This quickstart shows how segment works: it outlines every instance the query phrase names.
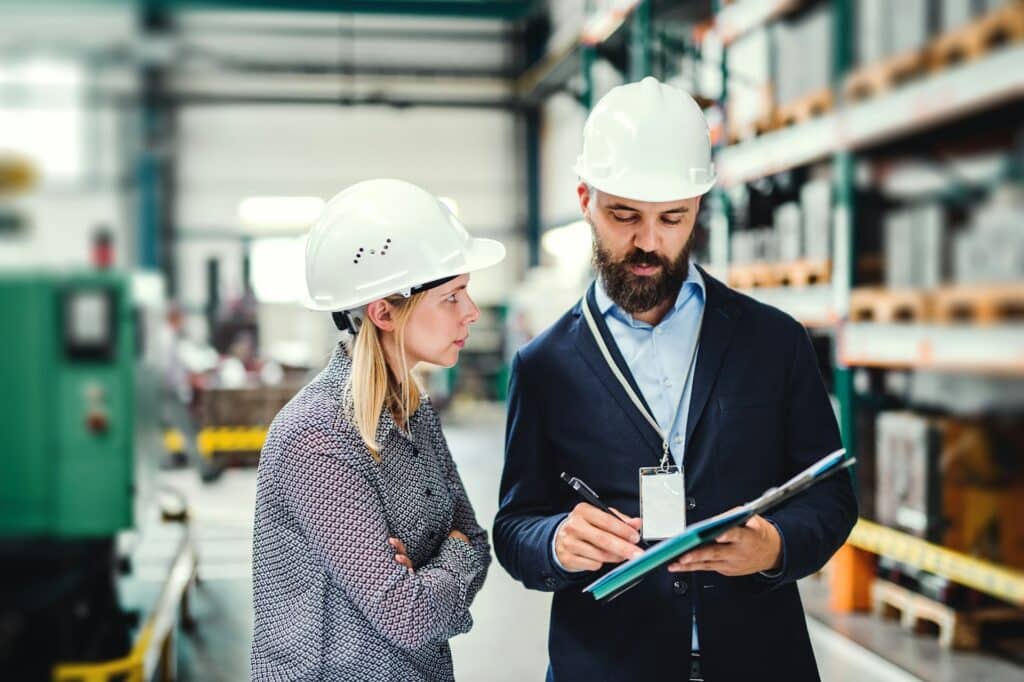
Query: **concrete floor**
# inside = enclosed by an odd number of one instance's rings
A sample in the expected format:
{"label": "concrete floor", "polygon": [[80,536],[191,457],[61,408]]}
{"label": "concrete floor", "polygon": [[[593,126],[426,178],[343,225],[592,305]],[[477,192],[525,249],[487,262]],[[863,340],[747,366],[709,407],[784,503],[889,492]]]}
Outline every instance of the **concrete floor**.
{"label": "concrete floor", "polygon": [[[203,485],[191,470],[163,472],[163,482],[184,492],[190,500],[197,531],[201,581],[194,599],[194,612],[199,625],[194,633],[182,638],[179,649],[179,679],[207,682],[235,682],[248,678],[248,645],[252,628],[251,595],[251,541],[255,469],[230,469],[215,483]],[[472,682],[518,682],[545,679],[548,595],[523,589],[495,561],[486,584],[472,607],[475,625],[471,632],[451,640],[457,679]],[[880,682],[908,682],[919,679],[1022,679],[1002,676],[1007,668],[995,667],[995,676],[981,674],[955,678],[939,665],[915,666],[920,678],[892,664],[900,659],[872,654],[862,647],[896,642],[895,649],[912,647],[898,638],[907,636],[899,630],[872,637],[863,633],[872,631],[870,616],[867,621],[859,621],[859,635],[852,633],[848,622],[831,624],[847,633],[843,635],[814,619],[809,620],[811,635],[823,680],[839,682],[869,680]],[[502,459],[503,419],[501,408],[492,405],[458,409],[444,419],[450,447],[482,524],[488,527],[496,511],[498,483]],[[932,660],[943,655],[932,648],[927,653]]]}

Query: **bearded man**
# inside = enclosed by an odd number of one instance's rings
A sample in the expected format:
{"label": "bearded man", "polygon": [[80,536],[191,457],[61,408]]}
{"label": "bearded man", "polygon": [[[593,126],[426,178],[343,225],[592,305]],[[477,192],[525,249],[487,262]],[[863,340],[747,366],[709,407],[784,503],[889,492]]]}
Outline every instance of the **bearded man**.
{"label": "bearded man", "polygon": [[[649,78],[613,89],[596,105],[584,129],[583,151],[577,164],[579,208],[592,229],[596,278],[581,301],[551,327],[517,352],[512,368],[504,468],[493,536],[497,558],[506,570],[528,588],[554,592],[549,631],[549,681],[742,680],[819,680],[796,581],[820,569],[847,538],[858,515],[850,477],[835,476],[723,535],[716,544],[688,553],[606,604],[580,590],[615,565],[641,554],[642,545],[750,500],[840,447],[840,435],[809,338],[801,325],[783,313],[729,289],[691,261],[690,246],[702,197],[715,183],[707,125],[700,108],[687,93]],[[584,502],[559,478],[562,472],[582,479],[614,512]]]}

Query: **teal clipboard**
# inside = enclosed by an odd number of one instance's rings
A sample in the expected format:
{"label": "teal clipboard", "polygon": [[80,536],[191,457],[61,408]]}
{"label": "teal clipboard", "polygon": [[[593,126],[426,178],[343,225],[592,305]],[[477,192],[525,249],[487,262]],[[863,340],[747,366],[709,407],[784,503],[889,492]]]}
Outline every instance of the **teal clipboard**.
{"label": "teal clipboard", "polygon": [[683,531],[654,545],[638,557],[622,564],[587,586],[583,591],[592,594],[597,601],[605,601],[613,599],[635,585],[653,570],[696,548],[710,543],[729,529],[743,524],[752,517],[767,511],[811,486],[851,466],[856,458],[845,458],[845,449],[840,449],[827,455],[779,486],[768,490],[758,498],[742,506],[722,513],[686,527]]}

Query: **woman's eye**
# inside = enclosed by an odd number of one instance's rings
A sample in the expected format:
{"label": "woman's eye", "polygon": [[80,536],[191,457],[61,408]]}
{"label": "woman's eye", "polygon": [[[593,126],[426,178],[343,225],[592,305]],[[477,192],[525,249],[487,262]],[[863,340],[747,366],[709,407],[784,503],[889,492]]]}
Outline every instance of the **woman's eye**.
{"label": "woman's eye", "polygon": [[445,297],[445,301],[449,303],[453,303],[453,304],[458,302],[457,294],[453,293]]}

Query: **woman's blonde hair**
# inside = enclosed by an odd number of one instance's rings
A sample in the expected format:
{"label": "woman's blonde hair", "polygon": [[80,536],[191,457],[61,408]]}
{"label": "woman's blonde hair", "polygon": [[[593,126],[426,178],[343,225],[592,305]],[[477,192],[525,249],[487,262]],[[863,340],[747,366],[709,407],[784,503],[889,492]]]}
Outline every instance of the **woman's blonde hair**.
{"label": "woman's blonde hair", "polygon": [[385,299],[392,307],[392,318],[395,323],[395,341],[400,365],[397,372],[390,372],[381,340],[381,332],[371,320],[364,319],[355,338],[350,345],[353,366],[346,392],[345,400],[355,424],[373,459],[377,462],[381,461],[380,446],[376,439],[377,428],[383,409],[389,409],[398,424],[407,430],[409,419],[419,408],[421,391],[407,364],[405,356],[405,328],[411,314],[427,292],[422,292],[409,297],[394,295]]}

